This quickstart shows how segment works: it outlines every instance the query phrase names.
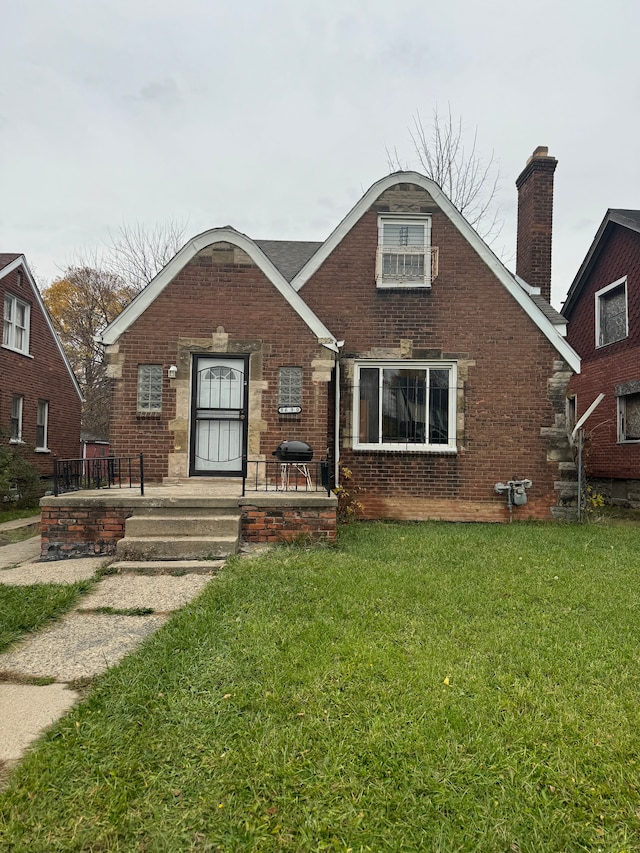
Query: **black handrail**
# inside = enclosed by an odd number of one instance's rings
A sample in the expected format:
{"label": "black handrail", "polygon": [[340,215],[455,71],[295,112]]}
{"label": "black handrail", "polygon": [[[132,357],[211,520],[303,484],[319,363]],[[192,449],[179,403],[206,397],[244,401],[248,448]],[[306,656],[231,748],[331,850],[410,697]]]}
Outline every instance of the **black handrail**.
{"label": "black handrail", "polygon": [[140,486],[140,495],[144,495],[144,474],[143,453],[138,455],[121,457],[114,456],[74,459],[59,459],[53,456],[53,476],[54,496],[64,493],[92,489],[134,488]]}
{"label": "black handrail", "polygon": [[298,462],[290,462],[265,460],[248,462],[245,468],[242,485],[242,496],[248,491],[312,493],[325,492],[328,497],[331,493],[331,476],[330,459],[320,461]]}

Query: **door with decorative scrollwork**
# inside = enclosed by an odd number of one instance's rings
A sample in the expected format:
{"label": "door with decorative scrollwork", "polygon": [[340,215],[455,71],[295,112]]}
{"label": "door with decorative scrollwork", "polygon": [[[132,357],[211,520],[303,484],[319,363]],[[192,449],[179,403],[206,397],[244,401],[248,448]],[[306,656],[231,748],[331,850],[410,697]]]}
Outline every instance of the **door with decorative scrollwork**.
{"label": "door with decorative scrollwork", "polygon": [[218,356],[195,354],[193,360],[191,421],[190,476],[242,476],[246,468],[248,356]]}

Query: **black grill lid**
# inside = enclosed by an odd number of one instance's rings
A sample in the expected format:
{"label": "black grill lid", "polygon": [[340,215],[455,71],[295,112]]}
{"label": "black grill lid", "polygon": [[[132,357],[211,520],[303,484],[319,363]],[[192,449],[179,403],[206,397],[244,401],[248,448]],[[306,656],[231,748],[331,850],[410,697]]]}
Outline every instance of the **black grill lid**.
{"label": "black grill lid", "polygon": [[311,461],[313,454],[313,449],[308,443],[298,440],[282,441],[272,454],[282,461],[297,462],[304,462]]}

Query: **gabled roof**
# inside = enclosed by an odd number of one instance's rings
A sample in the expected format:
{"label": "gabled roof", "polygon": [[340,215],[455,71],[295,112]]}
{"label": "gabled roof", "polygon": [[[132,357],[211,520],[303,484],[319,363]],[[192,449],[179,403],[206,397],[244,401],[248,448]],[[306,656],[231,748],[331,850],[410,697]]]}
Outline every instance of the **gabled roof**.
{"label": "gabled roof", "polygon": [[640,234],[640,210],[620,209],[609,209],[606,214],[599,228],[580,268],[569,290],[563,306],[563,312],[567,317],[574,308],[588,276],[600,253],[612,228],[617,225],[636,232]]}
{"label": "gabled roof", "polygon": [[20,257],[20,255],[16,253],[0,253],[0,270]]}
{"label": "gabled roof", "polygon": [[292,280],[290,285],[298,292],[383,192],[399,183],[410,183],[421,187],[427,191],[438,206],[532,320],[575,372],[580,372],[580,357],[562,336],[559,330],[563,323],[551,319],[552,307],[543,310],[528,291],[518,283],[515,276],[502,263],[462,215],[434,181],[416,172],[395,172],[376,182],[372,186],[339,224],[329,237]]}
{"label": "gabled roof", "polygon": [[255,241],[229,226],[204,232],[188,242],[153,280],[102,333],[103,344],[112,344],[128,329],[190,260],[200,251],[216,242],[227,242],[237,246],[246,252],[325,346],[337,352],[337,340],[300,296],[299,291],[358,221],[384,191],[398,184],[411,183],[420,186],[428,192],[439,207],[564,359],[576,373],[580,371],[580,357],[562,336],[560,329],[564,327],[565,320],[540,297],[538,291],[519,281],[502,263],[446,196],[435,182],[415,172],[396,172],[383,178],[372,186],[323,243],[307,241]]}
{"label": "gabled roof", "polygon": [[[101,342],[107,345],[112,344],[132,325],[197,253],[217,242],[226,242],[236,246],[244,251],[262,271],[315,335],[322,345],[337,352],[337,343],[335,338],[327,328],[297,293],[292,289],[287,280],[261,247],[253,240],[229,226],[207,231],[191,239],[169,262],[160,272],[105,329],[101,336]],[[281,241],[264,241],[274,243]]]}
{"label": "gabled roof", "polygon": [[0,253],[0,280],[19,267],[22,268],[33,292],[35,298],[51,334],[53,340],[67,369],[73,385],[80,400],[85,401],[72,368],[53,325],[34,278],[28,266],[24,255],[13,253]]}

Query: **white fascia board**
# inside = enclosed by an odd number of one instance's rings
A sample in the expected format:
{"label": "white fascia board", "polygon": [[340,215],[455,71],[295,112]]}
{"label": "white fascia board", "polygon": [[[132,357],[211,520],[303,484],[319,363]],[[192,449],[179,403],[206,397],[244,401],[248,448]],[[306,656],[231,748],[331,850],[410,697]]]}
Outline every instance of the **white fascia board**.
{"label": "white fascia board", "polygon": [[576,374],[580,372],[580,357],[559,333],[552,323],[530,298],[528,294],[487,245],[434,181],[416,172],[397,172],[386,176],[374,184],[340,223],[325,242],[292,280],[291,285],[298,292],[382,193],[400,183],[410,183],[420,186],[430,194],[433,200],[523,309]]}
{"label": "white fascia board", "polygon": [[106,345],[113,344],[142,314],[171,282],[175,277],[201,250],[219,242],[227,242],[245,251],[315,335],[321,345],[337,352],[336,339],[310,308],[284,278],[266,255],[250,238],[234,229],[228,227],[209,230],[191,239],[169,262],[158,274],[129,304],[112,323],[107,326],[100,338],[101,342]]}
{"label": "white fascia board", "polygon": [[67,369],[75,390],[81,402],[85,401],[73,370],[56,331],[53,326],[52,322],[34,278],[28,266],[24,255],[21,255],[1,270],[0,271],[0,280],[8,274],[21,267],[25,273],[34,294],[36,300],[54,341]]}

